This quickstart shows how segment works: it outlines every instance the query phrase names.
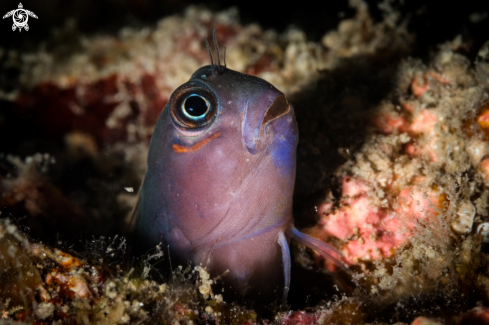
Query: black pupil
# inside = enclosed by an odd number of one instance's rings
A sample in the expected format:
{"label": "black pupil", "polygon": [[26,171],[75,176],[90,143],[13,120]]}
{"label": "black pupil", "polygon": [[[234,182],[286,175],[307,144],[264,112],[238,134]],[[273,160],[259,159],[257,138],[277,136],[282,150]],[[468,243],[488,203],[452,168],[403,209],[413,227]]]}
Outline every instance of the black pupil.
{"label": "black pupil", "polygon": [[184,108],[187,114],[193,117],[196,117],[204,115],[207,111],[208,110],[206,101],[201,97],[199,96],[191,96],[186,99],[184,106]]}

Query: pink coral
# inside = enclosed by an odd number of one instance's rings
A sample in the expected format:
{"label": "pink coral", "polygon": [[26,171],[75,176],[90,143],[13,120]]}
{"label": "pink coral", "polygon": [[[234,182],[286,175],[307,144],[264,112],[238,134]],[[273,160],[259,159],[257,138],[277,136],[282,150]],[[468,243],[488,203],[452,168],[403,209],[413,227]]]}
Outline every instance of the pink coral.
{"label": "pink coral", "polygon": [[410,324],[413,325],[443,325],[442,321],[441,323],[440,321],[425,317],[418,317]]}
{"label": "pink coral", "polygon": [[433,133],[433,128],[436,123],[437,119],[437,115],[433,112],[422,110],[419,115],[415,117],[410,125],[409,124],[408,131],[409,133],[414,135],[423,134],[429,135]]}
{"label": "pink coral", "polygon": [[423,77],[417,77],[413,79],[411,86],[412,91],[415,96],[418,97],[422,96],[429,88],[428,80],[426,76],[421,76]]}
{"label": "pink coral", "polygon": [[489,180],[489,158],[483,159],[480,163],[479,167],[483,175],[484,180]]}
{"label": "pink coral", "polygon": [[344,176],[343,181],[341,206],[332,213],[326,213],[330,208],[332,203],[325,203],[318,208],[321,218],[320,225],[324,231],[324,235],[337,237],[347,242],[343,250],[347,263],[353,264],[358,260],[373,260],[392,256],[395,250],[408,241],[417,225],[419,220],[425,220],[437,213],[436,208],[439,204],[439,196],[437,192],[417,187],[406,188],[401,191],[398,197],[398,205],[394,208],[380,208],[371,203],[368,195],[373,189],[363,180]]}
{"label": "pink coral", "polygon": [[312,324],[319,324],[318,320],[321,314],[317,313],[309,313],[302,311],[295,311],[297,312],[292,312],[283,316],[281,320],[282,325],[283,324],[291,325]]}
{"label": "pink coral", "polygon": [[407,126],[407,122],[404,116],[394,117],[390,115],[385,113],[381,113],[373,117],[372,121],[372,125],[377,129],[383,134],[387,135],[389,134],[401,132],[405,132]]}
{"label": "pink coral", "polygon": [[489,308],[480,306],[474,308],[467,313],[463,315],[460,324],[463,325],[467,325],[471,324],[474,325],[481,324],[479,325],[485,324],[489,324]]}
{"label": "pink coral", "polygon": [[405,152],[409,155],[413,157],[421,156],[430,158],[428,159],[435,163],[439,161],[437,154],[437,147],[438,137],[435,133],[434,127],[437,121],[437,116],[435,113],[424,110],[417,114],[413,119],[407,130],[410,135],[414,137],[423,135],[428,137],[424,146],[412,141],[405,146]]}
{"label": "pink coral", "polygon": [[433,79],[444,85],[450,84],[450,80],[447,76],[438,73],[432,70],[429,71],[429,72],[421,76],[418,76],[414,78],[411,84],[411,91],[415,97],[421,97],[426,91],[430,89],[430,83],[432,79]]}

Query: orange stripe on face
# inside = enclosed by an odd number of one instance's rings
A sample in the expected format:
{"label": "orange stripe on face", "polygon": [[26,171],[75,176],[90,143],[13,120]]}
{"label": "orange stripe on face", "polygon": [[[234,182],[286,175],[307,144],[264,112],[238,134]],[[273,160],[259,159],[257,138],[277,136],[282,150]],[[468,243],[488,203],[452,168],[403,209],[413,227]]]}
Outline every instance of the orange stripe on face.
{"label": "orange stripe on face", "polygon": [[192,146],[188,148],[177,144],[173,144],[173,150],[178,153],[182,153],[193,152],[199,149],[203,146],[208,142],[219,137],[221,132],[217,132],[211,136]]}

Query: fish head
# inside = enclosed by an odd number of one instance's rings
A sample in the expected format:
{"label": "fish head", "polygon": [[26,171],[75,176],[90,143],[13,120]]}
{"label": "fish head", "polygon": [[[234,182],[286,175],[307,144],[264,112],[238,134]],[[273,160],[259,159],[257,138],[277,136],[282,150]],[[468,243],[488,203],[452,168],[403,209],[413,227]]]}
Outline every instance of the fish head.
{"label": "fish head", "polygon": [[[189,260],[196,264],[205,263],[212,271],[235,270],[232,276],[237,282],[246,284],[253,273],[253,261],[258,259],[267,261],[267,255],[272,255],[277,267],[268,269],[280,272],[280,249],[277,244],[270,245],[271,232],[278,232],[292,222],[292,197],[295,177],[298,130],[293,107],[279,90],[265,80],[223,68],[216,75],[210,65],[197,70],[186,83],[176,89],[161,114],[152,137],[148,155],[146,175],[140,192],[136,224],[136,231],[141,239],[140,244],[150,247],[162,242],[169,246],[174,257],[182,261]],[[242,242],[246,240],[253,240],[253,251]],[[226,254],[217,254],[221,248]]]}

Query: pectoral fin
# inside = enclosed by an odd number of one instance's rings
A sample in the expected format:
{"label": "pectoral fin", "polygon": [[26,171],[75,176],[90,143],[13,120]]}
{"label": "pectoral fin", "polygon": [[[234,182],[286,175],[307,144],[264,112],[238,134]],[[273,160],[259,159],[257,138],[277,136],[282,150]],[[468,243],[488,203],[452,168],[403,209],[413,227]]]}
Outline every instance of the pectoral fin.
{"label": "pectoral fin", "polygon": [[136,204],[135,204],[131,213],[131,216],[130,221],[128,227],[128,233],[131,234],[134,230],[136,222],[136,220],[138,217],[139,212],[139,208],[144,180],[145,177],[146,179],[146,174],[142,181],[138,191],[137,199]]}
{"label": "pectoral fin", "polygon": [[130,221],[128,225],[128,229],[127,230],[128,234],[131,234],[133,231],[135,227],[136,221],[139,211],[140,197],[141,193],[139,191],[137,198],[136,204],[135,204],[131,213]]}
{"label": "pectoral fin", "polygon": [[284,276],[284,284],[283,299],[286,300],[287,298],[288,293],[290,285],[291,271],[291,260],[289,247],[285,236],[283,232],[280,232],[278,238],[278,242],[281,247],[282,251],[283,274]]}
{"label": "pectoral fin", "polygon": [[348,273],[352,273],[344,264],[341,260],[343,255],[339,252],[333,247],[319,240],[309,236],[299,231],[293,226],[292,226],[291,230],[292,234],[292,238],[293,238],[302,244],[314,250],[319,254],[330,261],[343,270]]}

